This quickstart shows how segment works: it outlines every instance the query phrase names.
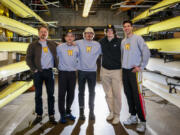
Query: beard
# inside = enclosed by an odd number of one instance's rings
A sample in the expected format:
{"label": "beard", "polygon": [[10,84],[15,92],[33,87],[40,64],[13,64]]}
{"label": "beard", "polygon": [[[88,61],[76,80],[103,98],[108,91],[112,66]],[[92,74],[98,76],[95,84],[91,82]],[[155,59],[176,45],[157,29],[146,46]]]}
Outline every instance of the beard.
{"label": "beard", "polygon": [[47,36],[45,35],[41,35],[41,37],[39,38],[43,39],[47,39]]}

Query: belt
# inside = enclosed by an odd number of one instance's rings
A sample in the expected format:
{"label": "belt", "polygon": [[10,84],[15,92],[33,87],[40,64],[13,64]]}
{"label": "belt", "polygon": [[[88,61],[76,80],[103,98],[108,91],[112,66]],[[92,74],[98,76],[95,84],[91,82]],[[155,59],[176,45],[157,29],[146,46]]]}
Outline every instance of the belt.
{"label": "belt", "polygon": [[42,69],[46,71],[47,70],[52,70],[52,68],[47,68],[49,69]]}
{"label": "belt", "polygon": [[123,70],[130,71],[132,71],[134,68],[127,69],[123,68]]}
{"label": "belt", "polygon": [[57,70],[60,72],[65,72],[70,73],[68,72],[72,73],[70,72],[77,72],[75,71],[67,71]]}

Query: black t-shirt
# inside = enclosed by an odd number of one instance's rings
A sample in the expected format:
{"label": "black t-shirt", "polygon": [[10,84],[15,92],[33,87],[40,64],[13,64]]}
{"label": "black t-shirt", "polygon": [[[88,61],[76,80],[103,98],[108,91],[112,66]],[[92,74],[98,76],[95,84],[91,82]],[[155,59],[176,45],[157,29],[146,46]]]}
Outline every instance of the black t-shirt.
{"label": "black t-shirt", "polygon": [[119,38],[114,37],[116,38],[114,38],[110,41],[108,41],[107,37],[105,37],[99,41],[101,45],[102,51],[102,66],[107,69],[111,70],[116,69],[121,69],[121,39]]}

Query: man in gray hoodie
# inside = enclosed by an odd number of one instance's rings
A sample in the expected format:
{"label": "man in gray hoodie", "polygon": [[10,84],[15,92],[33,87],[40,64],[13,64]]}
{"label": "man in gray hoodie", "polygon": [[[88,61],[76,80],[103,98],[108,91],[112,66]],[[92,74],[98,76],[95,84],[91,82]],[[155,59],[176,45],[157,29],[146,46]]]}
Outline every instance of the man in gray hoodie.
{"label": "man in gray hoodie", "polygon": [[[123,74],[123,82],[125,95],[126,95],[129,107],[129,112],[131,115],[127,120],[123,122],[125,126],[126,125],[129,125],[134,124],[138,123],[137,129],[135,129],[139,132],[145,132],[146,126],[146,117],[145,104],[144,99],[142,95],[142,70],[144,69],[148,62],[150,56],[150,52],[142,37],[137,35],[133,34],[133,29],[132,22],[130,21],[124,21],[123,24],[123,29],[125,34],[125,38],[122,40],[121,47],[122,62]],[[136,114],[137,114],[140,120],[139,124],[138,122],[138,121]]]}

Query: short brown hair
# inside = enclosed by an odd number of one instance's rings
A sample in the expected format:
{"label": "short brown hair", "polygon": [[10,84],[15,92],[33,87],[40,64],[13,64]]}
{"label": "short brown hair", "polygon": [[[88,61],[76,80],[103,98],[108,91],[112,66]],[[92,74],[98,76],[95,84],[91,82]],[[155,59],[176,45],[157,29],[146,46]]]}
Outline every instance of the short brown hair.
{"label": "short brown hair", "polygon": [[46,28],[48,31],[49,29],[47,25],[41,25],[38,27],[38,31],[40,31],[41,28]]}
{"label": "short brown hair", "polygon": [[123,22],[123,26],[125,23],[129,23],[132,27],[133,25],[132,21],[128,20],[127,20]]}

